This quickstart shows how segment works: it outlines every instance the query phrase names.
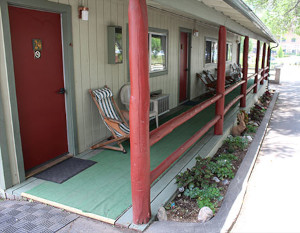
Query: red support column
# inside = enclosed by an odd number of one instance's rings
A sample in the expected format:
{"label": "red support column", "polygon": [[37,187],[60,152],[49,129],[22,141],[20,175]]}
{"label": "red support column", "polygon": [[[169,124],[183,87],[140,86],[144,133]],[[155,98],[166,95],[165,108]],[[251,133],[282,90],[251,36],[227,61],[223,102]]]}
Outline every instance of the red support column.
{"label": "red support column", "polygon": [[246,107],[246,101],[247,89],[248,65],[248,58],[249,42],[249,38],[247,35],[244,40],[243,60],[243,80],[246,82],[242,84],[241,89],[241,94],[243,94],[244,95],[242,99],[240,101],[240,107],[242,108]]}
{"label": "red support column", "polygon": [[219,31],[218,50],[217,81],[216,95],[221,94],[222,96],[216,103],[216,108],[215,113],[216,117],[218,114],[221,118],[217,122],[214,129],[214,133],[217,135],[222,135],[223,133],[224,110],[225,98],[225,93],[224,95],[225,89],[225,82],[226,62],[226,27],[224,26],[220,26]]}
{"label": "red support column", "polygon": [[[265,64],[266,50],[266,43],[264,43],[263,48],[262,63],[261,68],[263,69],[265,68]],[[264,83],[264,79],[262,79],[260,83],[262,85]],[[265,72],[264,70],[262,71],[261,75],[264,76]]]}
{"label": "red support column", "polygon": [[130,73],[131,88],[130,107],[130,140],[131,162],[131,182],[132,196],[133,222],[136,224],[143,224],[148,222],[151,216],[150,203],[150,156],[149,133],[149,108],[150,102],[149,79],[148,42],[148,21],[146,0],[129,0],[128,14],[129,26],[129,51]]}
{"label": "red support column", "polygon": [[264,79],[268,80],[270,70],[270,66],[271,52],[270,45],[268,46],[267,61],[267,66],[268,68],[267,70],[268,76]]}
{"label": "red support column", "polygon": [[254,81],[256,85],[254,88],[254,91],[252,92],[257,93],[258,77],[259,62],[260,48],[260,42],[261,41],[257,40],[257,47],[256,56],[255,71],[256,75],[255,76],[255,81]]}

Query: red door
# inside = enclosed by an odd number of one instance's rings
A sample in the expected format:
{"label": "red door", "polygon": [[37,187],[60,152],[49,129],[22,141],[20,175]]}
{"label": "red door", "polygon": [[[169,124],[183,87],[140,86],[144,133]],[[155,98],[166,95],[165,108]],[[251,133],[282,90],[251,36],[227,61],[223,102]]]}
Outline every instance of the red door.
{"label": "red door", "polygon": [[14,66],[16,91],[23,153],[24,159],[25,171],[68,152],[67,133],[65,105],[65,97],[63,93],[59,95],[58,91],[64,86],[61,31],[61,20],[59,14],[19,8],[9,6],[9,13],[12,47]]}
{"label": "red door", "polygon": [[188,65],[188,33],[182,32],[180,34],[180,93],[179,102],[183,102],[183,101],[187,100],[188,96],[187,95],[187,91]]}

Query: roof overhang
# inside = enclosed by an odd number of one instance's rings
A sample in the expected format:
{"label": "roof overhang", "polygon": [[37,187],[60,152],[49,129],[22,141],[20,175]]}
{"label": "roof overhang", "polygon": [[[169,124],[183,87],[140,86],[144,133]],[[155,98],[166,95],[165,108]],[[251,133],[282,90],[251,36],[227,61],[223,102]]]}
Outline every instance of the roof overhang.
{"label": "roof overhang", "polygon": [[151,6],[173,12],[186,17],[197,20],[215,26],[224,25],[227,29],[227,30],[242,36],[248,36],[251,38],[269,43],[270,42],[279,43],[276,39],[262,22],[246,4],[241,0],[148,0],[147,4]]}

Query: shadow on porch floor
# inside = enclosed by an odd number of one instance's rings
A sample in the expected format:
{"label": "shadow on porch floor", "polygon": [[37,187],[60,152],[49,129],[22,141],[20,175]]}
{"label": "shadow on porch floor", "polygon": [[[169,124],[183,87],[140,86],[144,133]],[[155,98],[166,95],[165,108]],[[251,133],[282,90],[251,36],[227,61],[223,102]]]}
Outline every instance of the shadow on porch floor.
{"label": "shadow on porch floor", "polygon": [[[58,184],[46,181],[31,189],[22,194],[22,196],[53,205],[57,207],[66,208],[71,211],[114,224],[118,217],[131,206],[130,162],[130,153],[129,142],[125,142],[124,145],[128,153],[124,154],[119,152],[108,150],[101,151],[89,159],[97,162],[95,165],[85,170],[62,184]],[[154,145],[150,148],[151,160],[151,171],[155,168],[165,159],[211,119],[213,118],[216,106],[212,105],[176,129],[170,134]],[[191,103],[178,108],[178,111],[160,120],[160,124],[181,113],[193,107]],[[226,104],[241,92],[239,88],[226,96]],[[253,82],[249,81],[248,83],[249,87]]]}

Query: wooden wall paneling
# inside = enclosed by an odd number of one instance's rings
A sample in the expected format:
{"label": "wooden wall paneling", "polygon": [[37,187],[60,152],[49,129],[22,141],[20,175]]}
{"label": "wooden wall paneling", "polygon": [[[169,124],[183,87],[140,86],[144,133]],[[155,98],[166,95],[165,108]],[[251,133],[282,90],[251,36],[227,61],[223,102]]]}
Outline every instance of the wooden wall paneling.
{"label": "wooden wall paneling", "polygon": [[128,68],[129,61],[127,61],[127,57],[129,57],[129,55],[127,55],[128,48],[127,47],[128,42],[127,44],[128,37],[127,33],[128,21],[128,1],[124,1],[120,0],[123,2],[123,14],[124,20],[123,35],[124,40],[123,45],[124,45],[123,49],[124,65],[124,83],[129,83],[130,81],[129,73]]}
{"label": "wooden wall paneling", "polygon": [[117,94],[119,102],[120,102],[119,93],[120,88],[125,84],[125,72],[126,56],[126,52],[125,54],[126,48],[126,25],[126,21],[124,15],[124,1],[122,1],[118,0],[117,9],[117,24],[120,26],[122,26],[122,40],[123,58],[123,63],[118,65],[119,70],[118,77],[118,86],[119,88]]}
{"label": "wooden wall paneling", "polygon": [[108,42],[107,33],[107,26],[112,25],[110,17],[111,15],[111,4],[110,0],[105,0],[104,3],[104,26],[105,24],[103,35],[104,33],[104,41],[103,45],[105,49],[104,51],[105,53],[104,59],[105,73],[105,83],[108,87],[113,88],[112,85],[113,84],[112,79],[112,69],[111,65],[108,64],[108,53],[107,46]]}
{"label": "wooden wall paneling", "polygon": [[[108,42],[107,33],[107,26],[112,25],[111,18],[111,1],[109,0],[105,0],[104,3],[104,32],[103,30],[104,38],[103,45],[105,49],[104,50],[104,58],[105,76],[105,85],[113,89],[112,72],[112,65],[108,64],[108,51],[107,46]],[[106,133],[105,137],[109,137],[111,135],[110,132],[106,131]]]}
{"label": "wooden wall paneling", "polygon": [[[156,15],[155,14],[155,10],[151,9],[149,9],[148,12],[148,25],[149,27],[153,27],[154,29],[155,25],[155,19]],[[150,74],[149,77],[149,82],[150,88],[150,92],[154,90],[155,86],[155,77],[150,78]],[[150,72],[150,67],[149,70]]]}
{"label": "wooden wall paneling", "polygon": [[177,77],[175,77],[175,71],[177,68],[174,62],[177,58],[175,56],[175,50],[173,49],[177,49],[177,45],[175,48],[174,46],[175,42],[174,41],[175,39],[174,26],[176,23],[176,21],[174,17],[172,17],[172,19],[169,23],[169,46],[168,45],[169,51],[169,57],[168,55],[169,61],[169,70],[168,74],[169,88],[170,100],[169,98],[170,104],[170,108],[172,108],[174,100],[174,95],[175,93],[173,92],[174,86],[174,79],[177,79]]}
{"label": "wooden wall paneling", "polygon": [[[161,15],[160,10],[157,10],[155,13],[154,23],[154,27],[157,28],[162,29],[161,24]],[[161,89],[161,81],[163,76],[156,76],[158,77],[154,77],[153,80],[154,81],[153,84],[153,90],[155,91]]]}
{"label": "wooden wall paneling", "polygon": [[170,56],[171,58],[170,49],[170,33],[169,26],[171,23],[171,18],[173,17],[166,17],[165,15],[164,20],[164,27],[168,29],[169,33],[169,35],[167,47],[167,57],[168,73],[164,78],[164,93],[169,94],[170,94],[169,79],[170,81],[170,73],[172,68],[172,64],[170,62]]}
{"label": "wooden wall paneling", "polygon": [[[162,87],[164,93],[168,93],[167,90],[167,80],[169,76],[169,74],[163,76],[162,85],[163,89]],[[162,14],[162,21],[161,19],[162,24],[162,28],[166,29],[168,28],[168,24],[166,15],[164,14]],[[167,56],[167,67],[169,73],[169,59]],[[168,46],[168,42],[167,45],[167,51],[169,51]]]}
{"label": "wooden wall paneling", "polygon": [[[89,0],[88,5],[89,3],[89,18],[88,22],[89,38],[88,45],[89,49],[89,62],[90,84],[90,88],[94,89],[98,87],[98,69],[97,65],[98,61],[97,52],[96,47],[97,49],[97,31],[95,30],[97,27],[97,15],[96,0]],[[100,133],[100,127],[99,114],[90,96],[88,95],[89,99],[89,103],[91,110],[91,125],[92,143],[94,143],[98,141]],[[84,90],[84,93],[88,91],[89,90]]]}
{"label": "wooden wall paneling", "polygon": [[[92,102],[88,92],[88,90],[91,86],[90,73],[90,68],[89,45],[89,21],[85,21],[81,20],[79,21],[80,33],[80,40],[81,62],[81,72],[82,76],[81,83],[82,94],[83,104],[83,112],[84,132],[85,142],[84,144],[85,148],[86,148],[91,145],[92,139],[92,127],[91,106]],[[87,2],[86,5],[88,7]]]}
{"label": "wooden wall paneling", "polygon": [[[111,75],[112,81],[112,89],[116,100],[118,103],[118,99],[119,83],[119,66],[122,64],[113,64],[115,65],[111,65],[112,71],[112,77]],[[117,0],[111,0],[111,25],[119,26],[118,23],[118,11]]]}
{"label": "wooden wall paneling", "polygon": [[[98,61],[97,67],[97,71],[98,85],[94,88],[99,88],[104,86],[106,84],[105,65],[105,54],[106,56],[105,50],[106,52],[108,47],[104,46],[105,37],[105,33],[107,26],[104,22],[104,1],[107,1],[105,0],[97,0],[96,3],[97,13],[96,18],[97,26],[96,30],[97,34],[97,63]],[[104,138],[108,133],[108,131],[101,118],[100,117],[99,113],[97,112],[98,119],[100,126],[100,134],[99,134],[97,139],[100,140]]]}
{"label": "wooden wall paneling", "polygon": [[81,78],[82,78],[81,71],[81,61],[80,38],[80,31],[78,13],[78,0],[69,0],[69,2],[72,8],[72,21],[73,43],[74,65],[75,92],[76,106],[77,122],[78,136],[78,140],[79,152],[81,152],[86,149],[84,142],[85,142],[84,133],[84,127],[83,114],[84,116],[83,107],[82,91],[81,87],[82,83]]}
{"label": "wooden wall paneling", "polygon": [[170,81],[173,83],[172,87],[173,96],[172,100],[172,104],[171,106],[172,108],[178,105],[178,100],[179,74],[179,51],[180,47],[179,34],[179,22],[177,18],[176,17],[174,24],[172,24],[172,41],[172,49],[174,52],[174,56],[171,57],[174,58],[174,67],[173,74],[171,77],[172,80]]}

